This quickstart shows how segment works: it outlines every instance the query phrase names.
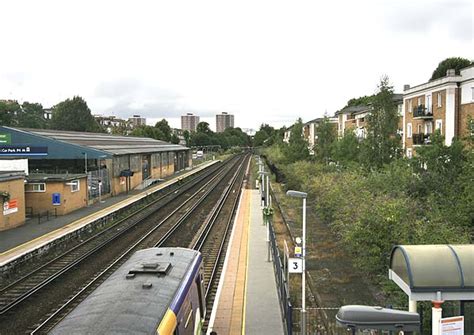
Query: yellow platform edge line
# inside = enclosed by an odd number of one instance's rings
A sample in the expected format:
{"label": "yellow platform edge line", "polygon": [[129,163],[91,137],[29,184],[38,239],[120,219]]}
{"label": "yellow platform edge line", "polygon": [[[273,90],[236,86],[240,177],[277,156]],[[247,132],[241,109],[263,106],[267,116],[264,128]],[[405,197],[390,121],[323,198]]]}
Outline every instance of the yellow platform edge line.
{"label": "yellow platform edge line", "polygon": [[[249,232],[250,228],[251,216],[251,211],[248,207],[247,211],[245,221],[246,219],[247,239],[247,248],[246,259],[245,280],[244,285],[243,304],[243,308],[242,325],[241,334],[245,334],[246,314],[246,300],[247,292],[248,276],[249,254],[249,247],[250,243],[249,242],[250,236]],[[244,191],[248,192],[248,197],[251,199],[248,203],[249,207],[252,205],[253,198],[252,194],[250,190],[246,190]]]}

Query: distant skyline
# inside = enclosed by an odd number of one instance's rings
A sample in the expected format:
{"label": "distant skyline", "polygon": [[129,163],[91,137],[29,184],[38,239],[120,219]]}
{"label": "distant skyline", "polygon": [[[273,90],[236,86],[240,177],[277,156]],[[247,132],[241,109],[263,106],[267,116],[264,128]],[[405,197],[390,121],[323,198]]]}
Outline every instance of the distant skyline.
{"label": "distant skyline", "polygon": [[305,121],[337,112],[350,98],[373,94],[381,77],[388,74],[396,92],[402,93],[404,84],[416,85],[427,81],[439,62],[448,57],[473,58],[473,2],[468,0],[381,0],[316,2],[311,0],[289,2],[276,0],[240,1],[99,1],[19,0],[0,2],[0,10],[3,14],[0,24],[3,51],[0,55],[0,98],[41,103],[46,108],[75,95],[83,96],[94,114],[113,115],[124,118],[137,114],[147,118],[149,125],[165,117],[175,129],[180,127],[180,116],[189,112],[199,116],[215,130],[215,115],[224,112],[235,115],[235,127],[257,129],[263,122],[275,127],[290,126],[299,116]]}

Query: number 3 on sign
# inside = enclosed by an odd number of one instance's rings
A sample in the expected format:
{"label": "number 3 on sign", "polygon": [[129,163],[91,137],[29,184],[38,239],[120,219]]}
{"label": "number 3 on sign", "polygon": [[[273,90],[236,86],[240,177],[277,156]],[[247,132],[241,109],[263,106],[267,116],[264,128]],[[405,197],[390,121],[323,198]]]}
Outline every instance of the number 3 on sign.
{"label": "number 3 on sign", "polygon": [[302,259],[300,258],[289,258],[288,261],[289,266],[288,267],[288,272],[291,273],[302,273]]}

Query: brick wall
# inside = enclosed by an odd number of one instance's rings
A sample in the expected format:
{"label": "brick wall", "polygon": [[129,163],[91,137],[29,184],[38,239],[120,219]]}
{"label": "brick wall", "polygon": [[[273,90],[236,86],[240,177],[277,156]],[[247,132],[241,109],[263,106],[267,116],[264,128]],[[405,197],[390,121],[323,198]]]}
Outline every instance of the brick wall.
{"label": "brick wall", "polygon": [[[64,215],[87,205],[87,197],[86,178],[80,178],[80,184],[79,191],[73,192],[72,193],[71,186],[66,184],[71,181],[63,181],[47,182],[45,192],[25,192],[26,206],[32,208],[33,215],[34,214],[46,212],[47,210],[54,214],[55,209],[58,216],[59,215]],[[60,193],[60,205],[53,205],[52,198],[54,193]]]}
{"label": "brick wall", "polygon": [[25,203],[24,182],[24,178],[19,179],[6,181],[4,182],[0,182],[0,190],[10,193],[10,200],[16,200],[18,211],[10,214],[4,215],[3,207],[3,203],[0,201],[1,206],[0,211],[0,231],[16,227],[24,224],[25,220]]}
{"label": "brick wall", "polygon": [[468,104],[464,104],[460,106],[459,119],[459,136],[461,139],[464,138],[469,135],[467,126],[469,118],[470,118],[474,120],[474,103],[470,103]]}

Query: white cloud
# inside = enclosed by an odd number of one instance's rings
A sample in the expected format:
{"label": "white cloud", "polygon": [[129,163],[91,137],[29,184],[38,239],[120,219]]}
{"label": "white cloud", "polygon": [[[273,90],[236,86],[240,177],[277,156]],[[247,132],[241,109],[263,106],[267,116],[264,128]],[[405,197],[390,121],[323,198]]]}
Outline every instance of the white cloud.
{"label": "white cloud", "polygon": [[398,91],[406,83],[417,84],[427,80],[440,60],[450,56],[472,57],[472,4],[468,1],[393,1],[336,1],[332,2],[300,1],[127,1],[20,1],[0,3],[0,11],[5,14],[0,22],[0,33],[3,48],[0,57],[0,97],[37,101],[49,106],[74,95],[83,95],[94,113],[110,113],[122,116],[138,112],[152,119],[169,118],[179,127],[179,113],[191,112],[202,115],[214,127],[215,118],[211,115],[224,111],[235,114],[236,126],[257,128],[263,122],[278,126],[291,123],[299,116],[307,120],[340,110],[349,98],[373,93],[382,74],[388,74]]}

